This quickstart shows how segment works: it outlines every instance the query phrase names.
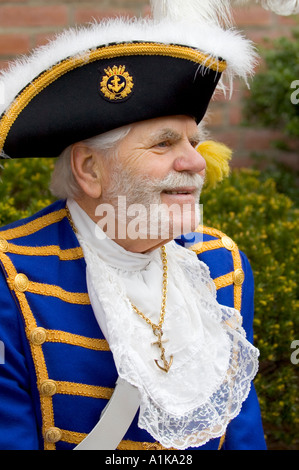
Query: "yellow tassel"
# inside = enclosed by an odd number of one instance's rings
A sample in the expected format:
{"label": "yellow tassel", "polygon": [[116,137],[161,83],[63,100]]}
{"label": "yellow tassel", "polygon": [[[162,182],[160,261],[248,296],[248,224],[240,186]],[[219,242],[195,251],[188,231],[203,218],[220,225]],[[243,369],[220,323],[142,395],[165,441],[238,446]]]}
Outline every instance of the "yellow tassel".
{"label": "yellow tassel", "polygon": [[206,161],[206,175],[205,188],[210,189],[214,188],[218,182],[222,181],[224,178],[229,176],[230,169],[229,165],[232,155],[232,150],[225,145],[214,141],[205,141],[200,143],[197,150]]}

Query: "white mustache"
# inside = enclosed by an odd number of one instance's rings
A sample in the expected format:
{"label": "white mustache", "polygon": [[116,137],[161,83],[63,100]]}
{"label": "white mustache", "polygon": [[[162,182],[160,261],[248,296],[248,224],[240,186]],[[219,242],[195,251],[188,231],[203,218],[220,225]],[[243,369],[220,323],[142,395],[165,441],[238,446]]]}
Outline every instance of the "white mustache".
{"label": "white mustache", "polygon": [[101,202],[109,202],[114,201],[115,204],[117,196],[126,196],[128,205],[139,203],[146,205],[153,203],[161,204],[161,193],[164,191],[179,190],[179,188],[194,187],[196,192],[195,196],[198,200],[204,183],[204,177],[198,174],[194,174],[173,172],[169,173],[165,178],[152,178],[132,172],[131,169],[119,167],[116,170],[111,172],[111,184],[105,193],[105,199]]}
{"label": "white mustache", "polygon": [[191,175],[186,173],[184,174],[182,173],[180,174],[171,173],[161,180],[156,179],[151,181],[152,183],[153,189],[160,192],[164,191],[168,191],[174,189],[179,190],[180,188],[183,189],[187,187],[195,187],[197,191],[201,191],[204,184],[204,177],[200,175],[196,174]]}

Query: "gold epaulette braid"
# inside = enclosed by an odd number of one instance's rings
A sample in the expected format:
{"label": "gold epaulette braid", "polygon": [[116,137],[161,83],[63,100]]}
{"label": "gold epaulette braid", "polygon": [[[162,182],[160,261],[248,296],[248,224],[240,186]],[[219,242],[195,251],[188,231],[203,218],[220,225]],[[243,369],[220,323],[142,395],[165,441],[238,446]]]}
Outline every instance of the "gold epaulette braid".
{"label": "gold epaulette braid", "polygon": [[196,230],[197,233],[201,233],[215,237],[215,240],[206,241],[202,241],[191,246],[189,249],[199,255],[200,254],[209,251],[216,250],[220,248],[224,248],[231,252],[233,263],[233,271],[232,271],[213,280],[217,290],[230,285],[234,285],[234,305],[237,310],[241,312],[242,292],[242,287],[245,277],[242,267],[240,252],[236,243],[229,237],[218,229],[207,227],[201,225]]}

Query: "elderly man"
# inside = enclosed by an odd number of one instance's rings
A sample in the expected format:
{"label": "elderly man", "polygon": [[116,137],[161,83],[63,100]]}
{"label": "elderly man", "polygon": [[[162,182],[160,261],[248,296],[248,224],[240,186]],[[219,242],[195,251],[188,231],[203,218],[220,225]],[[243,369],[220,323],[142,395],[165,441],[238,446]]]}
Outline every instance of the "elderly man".
{"label": "elderly man", "polygon": [[258,403],[252,383],[258,367],[258,352],[252,344],[253,284],[250,264],[231,239],[217,230],[199,226],[199,196],[204,181],[206,162],[200,152],[202,136],[198,128],[217,85],[223,86],[222,74],[226,71],[230,80],[236,74],[246,78],[255,63],[255,55],[250,43],[236,33],[219,27],[219,2],[184,2],[187,23],[172,15],[179,2],[153,2],[155,20],[116,20],[77,31],[71,30],[3,74],[6,97],[0,124],[2,154],[14,158],[59,156],[53,176],[52,190],[59,200],[34,216],[3,228],[0,233],[1,290],[0,307],[0,338],[5,346],[5,363],[0,366],[0,449],[220,449],[265,449]]}

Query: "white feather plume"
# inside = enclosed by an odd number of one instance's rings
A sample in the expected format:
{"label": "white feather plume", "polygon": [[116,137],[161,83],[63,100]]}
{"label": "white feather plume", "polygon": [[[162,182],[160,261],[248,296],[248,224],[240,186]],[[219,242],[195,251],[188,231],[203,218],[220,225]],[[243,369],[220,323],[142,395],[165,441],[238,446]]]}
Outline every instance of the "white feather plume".
{"label": "white feather plume", "polygon": [[181,21],[201,23],[215,25],[222,25],[227,26],[231,25],[232,20],[230,8],[231,2],[228,0],[151,0],[151,5],[154,19],[159,20],[166,19],[172,22],[177,22]]}
{"label": "white feather plume", "polygon": [[[209,57],[224,59],[227,63],[227,71],[223,74],[228,82],[231,92],[233,79],[236,75],[246,81],[254,72],[257,60],[257,55],[252,42],[244,38],[241,33],[232,28],[225,29],[219,25],[220,20],[216,19],[223,14],[228,23],[229,11],[226,7],[228,1],[202,0],[153,0],[155,19],[138,19],[118,18],[69,29],[60,34],[53,40],[44,46],[39,47],[28,56],[24,56],[10,64],[8,70],[0,72],[0,80],[5,88],[4,99],[0,104],[0,114],[5,111],[21,90],[31,82],[41,73],[67,57],[78,56],[83,56],[87,59],[91,50],[102,45],[117,42],[146,41],[167,44],[179,44],[198,49]],[[205,5],[201,10],[201,18],[196,21],[184,21],[178,20],[180,24],[173,20],[172,15],[178,15],[179,8],[194,17],[195,11],[200,11],[198,4]],[[219,88],[225,92],[224,78],[220,80]],[[175,7],[171,14],[169,8],[171,4]],[[166,13],[166,17],[162,16]]]}
{"label": "white feather plume", "polygon": [[254,3],[260,3],[264,9],[270,10],[279,15],[287,16],[299,13],[299,0],[151,0],[152,9],[154,18],[158,20],[163,19],[167,19],[173,22],[185,21],[192,22],[201,22],[226,26],[232,25],[232,16],[231,11],[234,5],[238,5]]}
{"label": "white feather plume", "polygon": [[[297,14],[299,14],[299,0],[255,0],[255,3],[260,3],[263,8],[267,10],[271,10],[278,15],[287,16]],[[238,5],[242,5],[246,4],[253,3],[253,0],[235,0],[234,3]]]}

